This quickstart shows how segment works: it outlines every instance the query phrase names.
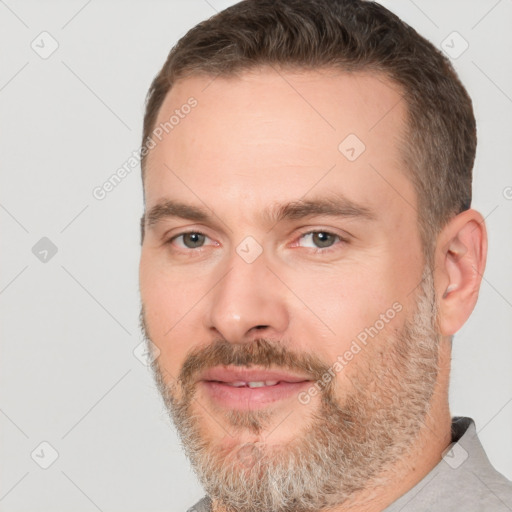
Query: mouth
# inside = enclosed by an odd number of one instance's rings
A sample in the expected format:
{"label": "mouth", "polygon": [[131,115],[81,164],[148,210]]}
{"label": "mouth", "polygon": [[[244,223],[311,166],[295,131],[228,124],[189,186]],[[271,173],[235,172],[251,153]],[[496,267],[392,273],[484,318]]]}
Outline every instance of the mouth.
{"label": "mouth", "polygon": [[217,367],[204,372],[201,376],[199,384],[209,398],[215,403],[229,409],[248,410],[260,409],[274,403],[297,398],[298,394],[313,382],[311,378],[280,371],[260,370],[251,368],[223,367]]}
{"label": "mouth", "polygon": [[214,381],[208,381],[211,382],[216,382],[230,386],[235,387],[245,387],[256,388],[274,386],[278,385],[281,382],[273,380],[274,381],[253,381],[249,382],[241,381],[230,382]]}

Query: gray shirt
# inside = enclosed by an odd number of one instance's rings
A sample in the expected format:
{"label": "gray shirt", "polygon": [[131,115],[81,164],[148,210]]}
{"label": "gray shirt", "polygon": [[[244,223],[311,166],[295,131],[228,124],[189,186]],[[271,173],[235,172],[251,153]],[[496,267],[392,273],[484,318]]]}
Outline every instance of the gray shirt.
{"label": "gray shirt", "polygon": [[[454,511],[475,512],[489,511],[496,512],[512,512],[512,483],[494,469],[490,463],[478,438],[474,421],[466,417],[454,417],[452,421],[452,443],[441,460],[421,481],[390,505],[382,512],[450,512]],[[209,498],[205,497],[186,512],[211,512]]]}

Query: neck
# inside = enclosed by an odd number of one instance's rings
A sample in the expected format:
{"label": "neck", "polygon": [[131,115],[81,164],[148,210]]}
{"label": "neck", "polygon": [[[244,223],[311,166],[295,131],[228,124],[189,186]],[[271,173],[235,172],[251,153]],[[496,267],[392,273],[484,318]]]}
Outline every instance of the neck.
{"label": "neck", "polygon": [[451,442],[451,418],[447,404],[445,410],[442,415],[429,412],[425,418],[424,425],[414,440],[409,453],[395,464],[388,468],[374,480],[380,483],[371,485],[354,496],[350,501],[328,511],[331,512],[381,512],[417,484],[441,461],[443,453]]}
{"label": "neck", "polygon": [[439,365],[439,373],[433,396],[429,405],[429,409],[423,421],[423,425],[415,439],[411,440],[410,448],[407,454],[395,464],[387,469],[376,478],[380,485],[370,485],[355,496],[351,500],[328,512],[380,512],[394,502],[418,483],[441,461],[443,454],[451,442],[451,416],[448,403],[448,391],[451,356],[451,342],[447,337],[440,342]]}

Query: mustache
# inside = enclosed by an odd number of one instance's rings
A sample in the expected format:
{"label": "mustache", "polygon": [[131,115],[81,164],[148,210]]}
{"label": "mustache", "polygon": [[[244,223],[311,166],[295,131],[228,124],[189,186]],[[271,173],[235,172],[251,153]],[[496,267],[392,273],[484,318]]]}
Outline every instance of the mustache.
{"label": "mustache", "polygon": [[274,341],[263,338],[259,338],[249,342],[237,343],[229,342],[224,339],[218,339],[206,347],[200,347],[191,351],[186,357],[179,374],[178,381],[185,386],[189,386],[195,382],[198,374],[210,368],[218,366],[241,366],[245,367],[258,366],[265,368],[278,368],[308,374],[312,380],[320,380],[325,373],[329,370],[329,366],[322,362],[317,356],[310,354],[299,354]]}
{"label": "mustache", "polygon": [[[258,366],[268,369],[272,368],[299,372],[308,376],[311,380],[320,381],[325,374],[329,372],[330,367],[315,355],[304,353],[300,354],[280,343],[266,338],[261,337],[249,342],[239,343],[230,342],[222,338],[215,339],[212,343],[207,346],[198,347],[190,351],[186,357],[176,381],[189,391],[197,379],[198,374],[208,369],[218,366],[239,366],[243,367]],[[139,324],[145,340],[151,340],[147,325],[144,305],[142,305],[139,316]],[[151,364],[154,372],[159,363],[156,358]],[[333,383],[331,380],[324,390],[328,391]]]}

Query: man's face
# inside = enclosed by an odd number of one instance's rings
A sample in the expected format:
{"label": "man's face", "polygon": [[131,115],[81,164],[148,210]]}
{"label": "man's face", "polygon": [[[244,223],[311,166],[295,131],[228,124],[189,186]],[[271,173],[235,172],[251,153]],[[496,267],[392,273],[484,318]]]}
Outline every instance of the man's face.
{"label": "man's face", "polygon": [[[157,380],[193,463],[207,487],[210,479],[212,494],[235,501],[236,486],[228,475],[245,473],[246,491],[252,473],[254,488],[262,487],[267,466],[275,469],[272,479],[289,472],[287,454],[311,456],[325,448],[324,458],[338,460],[345,491],[340,490],[339,502],[400,454],[421,424],[435,383],[437,342],[432,325],[432,283],[418,287],[425,270],[417,222],[415,190],[403,167],[398,145],[405,128],[406,106],[394,84],[381,76],[358,73],[322,72],[296,73],[263,69],[234,78],[192,77],[178,82],[169,93],[158,116],[157,127],[179,111],[179,119],[151,152],[148,158],[145,181],[146,221],[140,268],[144,331],[161,353],[154,363]],[[192,96],[198,102],[194,108],[183,108]],[[185,206],[204,211],[204,215],[194,215]],[[321,473],[321,459],[311,469]],[[319,476],[311,488],[322,487]],[[415,345],[423,335],[426,344]]]}

